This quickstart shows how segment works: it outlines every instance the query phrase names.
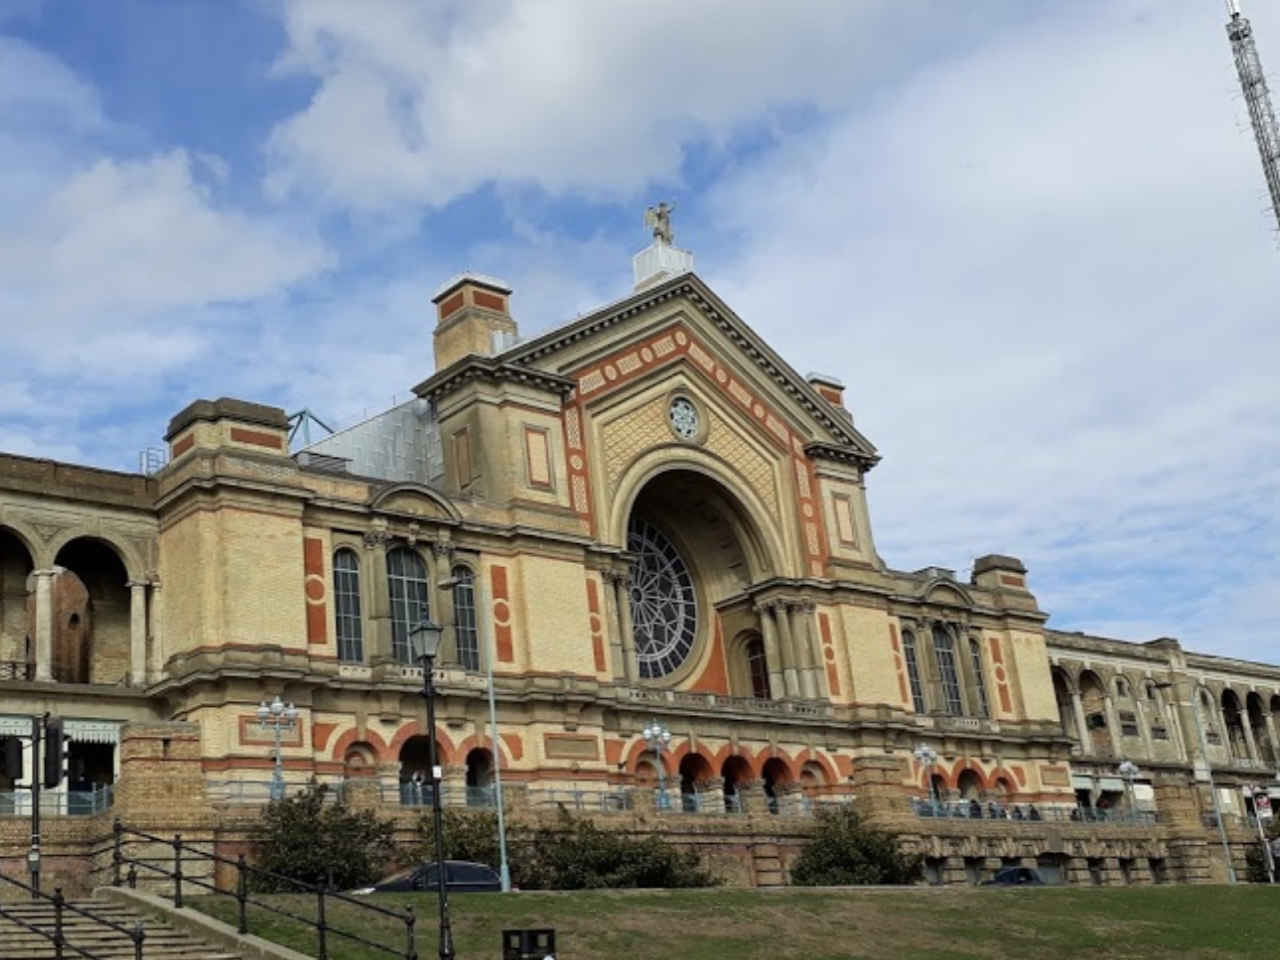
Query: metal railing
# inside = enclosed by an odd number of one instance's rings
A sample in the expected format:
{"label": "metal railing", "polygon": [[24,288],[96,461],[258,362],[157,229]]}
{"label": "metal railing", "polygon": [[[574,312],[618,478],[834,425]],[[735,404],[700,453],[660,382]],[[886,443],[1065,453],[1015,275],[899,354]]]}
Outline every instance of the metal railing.
{"label": "metal railing", "polygon": [[1137,823],[1151,824],[1159,822],[1159,814],[1154,811],[1119,808],[1096,808],[1079,806],[987,803],[964,801],[932,801],[913,798],[910,804],[917,817],[928,818],[1022,822],[1057,821],[1128,824]]}
{"label": "metal railing", "polygon": [[[152,875],[173,882],[172,900],[176,909],[183,909],[185,896],[192,887],[206,894],[232,897],[237,903],[237,930],[241,935],[250,933],[250,907],[290,920],[313,930],[316,937],[316,960],[329,960],[330,937],[361,945],[380,954],[405,960],[417,960],[415,917],[411,906],[401,913],[378,906],[367,899],[336,891],[323,884],[314,885],[249,865],[242,853],[234,860],[201,850],[184,841],[181,834],[175,834],[171,840],[127,828],[118,820],[114,826],[114,844],[112,854],[112,884],[136,889],[140,874]],[[340,928],[327,921],[326,905],[335,901],[359,909],[367,917],[392,918],[404,926],[403,948],[372,940],[356,930]],[[316,897],[314,916],[306,916],[264,899],[254,897],[250,892],[254,880],[264,881],[286,892]],[[236,880],[234,891],[225,890],[200,875],[201,869],[219,864],[234,867]],[[145,856],[131,853],[135,844],[150,847]],[[152,855],[156,847],[167,848],[163,858]]]}
{"label": "metal railing", "polygon": [[[59,887],[50,895],[9,876],[0,875],[0,891],[8,884],[24,892],[28,903],[44,901],[53,907],[53,927],[33,923],[29,911],[17,911],[6,907],[0,895],[0,918],[28,932],[44,938],[53,946],[55,960],[63,960],[69,954],[88,960],[105,960],[101,956],[68,941],[66,934],[66,917],[68,913],[93,923],[96,936],[108,936],[113,933],[132,943],[134,960],[144,960],[145,929],[141,919],[131,926],[126,926],[96,914],[91,910],[68,902]],[[110,956],[118,958],[119,952],[113,949]]]}
{"label": "metal railing", "polygon": [[[114,801],[114,786],[109,784],[89,791],[41,791],[40,796],[40,815],[61,816],[91,816],[109,809]],[[30,790],[0,792],[0,816],[30,816],[32,806]]]}

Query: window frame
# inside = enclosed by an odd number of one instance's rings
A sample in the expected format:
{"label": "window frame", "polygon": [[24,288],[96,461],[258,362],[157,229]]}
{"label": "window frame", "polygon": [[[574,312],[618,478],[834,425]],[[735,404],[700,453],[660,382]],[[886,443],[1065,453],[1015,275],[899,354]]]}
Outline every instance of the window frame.
{"label": "window frame", "polygon": [[902,644],[904,664],[906,669],[911,699],[913,708],[917,714],[923,714],[927,712],[927,702],[919,666],[919,658],[914,631],[908,628],[902,631]]}
{"label": "window frame", "polygon": [[[388,597],[390,605],[390,617],[393,660],[409,666],[415,664],[408,630],[431,617],[430,592],[430,567],[426,560],[415,550],[407,546],[397,546],[387,551],[386,560]],[[407,572],[396,569],[400,557],[411,559],[421,571],[421,577],[412,576]]]}
{"label": "window frame", "polygon": [[[332,556],[332,570],[334,605],[335,642],[338,660],[342,663],[365,663],[365,655],[361,585],[362,574],[360,558],[355,549],[343,546],[336,549]],[[344,566],[345,558],[350,558],[350,567]]]}
{"label": "window frame", "polygon": [[455,581],[452,590],[454,613],[455,656],[460,666],[466,671],[479,672],[485,664],[480,642],[475,570],[465,564],[456,564],[451,571],[451,577]]}
{"label": "window frame", "polygon": [[943,694],[943,708],[948,715],[958,717],[966,715],[963,685],[960,676],[960,666],[956,658],[955,635],[949,625],[936,624],[933,629],[934,652],[939,666],[939,679]]}

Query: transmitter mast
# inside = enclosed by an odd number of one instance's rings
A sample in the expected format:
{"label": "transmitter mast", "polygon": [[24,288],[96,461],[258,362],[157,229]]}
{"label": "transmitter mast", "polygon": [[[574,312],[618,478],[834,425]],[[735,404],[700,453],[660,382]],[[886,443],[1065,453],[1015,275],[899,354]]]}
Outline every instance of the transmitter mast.
{"label": "transmitter mast", "polygon": [[1280,228],[1280,130],[1249,20],[1242,15],[1238,0],[1225,0],[1230,19],[1226,26],[1241,85],[1248,108],[1270,195],[1272,211]]}

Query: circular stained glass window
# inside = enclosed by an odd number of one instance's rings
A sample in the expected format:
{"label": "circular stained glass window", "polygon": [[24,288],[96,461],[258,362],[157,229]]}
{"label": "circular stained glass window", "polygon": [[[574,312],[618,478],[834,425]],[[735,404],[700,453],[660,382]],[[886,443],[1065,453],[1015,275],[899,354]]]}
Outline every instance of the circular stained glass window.
{"label": "circular stained glass window", "polygon": [[631,572],[630,603],[637,660],[640,676],[647,680],[671,674],[686,661],[692,648],[697,629],[697,600],[689,569],[674,545],[664,533],[646,520],[633,517],[629,525],[627,550],[636,556]]}
{"label": "circular stained glass window", "polygon": [[697,410],[691,401],[682,397],[678,397],[672,401],[669,410],[669,418],[674,431],[680,439],[691,440],[696,436],[699,428],[699,418]]}

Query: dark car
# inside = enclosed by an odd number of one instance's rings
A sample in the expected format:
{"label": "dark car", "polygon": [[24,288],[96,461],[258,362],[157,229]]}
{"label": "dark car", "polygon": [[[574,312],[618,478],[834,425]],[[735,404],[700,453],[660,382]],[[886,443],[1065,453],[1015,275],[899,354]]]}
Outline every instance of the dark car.
{"label": "dark car", "polygon": [[[449,893],[484,892],[499,892],[502,888],[500,876],[494,869],[484,864],[472,862],[446,860],[446,888]],[[384,879],[372,886],[350,891],[355,895],[394,892],[434,891],[438,886],[437,863],[429,863],[403,870]]]}
{"label": "dark car", "polygon": [[1046,885],[1045,881],[1036,869],[1025,867],[1006,867],[997,871],[991,879],[983,881],[983,885],[1007,886],[1039,886]]}

